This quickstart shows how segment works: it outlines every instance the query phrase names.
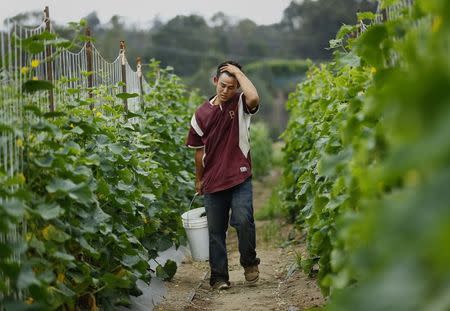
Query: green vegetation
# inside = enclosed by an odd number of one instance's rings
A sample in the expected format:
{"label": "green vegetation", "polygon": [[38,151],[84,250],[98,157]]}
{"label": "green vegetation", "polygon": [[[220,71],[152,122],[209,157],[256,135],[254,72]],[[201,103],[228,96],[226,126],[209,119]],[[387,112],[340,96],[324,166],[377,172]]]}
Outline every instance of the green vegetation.
{"label": "green vegetation", "polygon": [[272,159],[273,157],[273,165],[281,169],[283,164],[284,151],[283,153],[284,143],[281,141],[277,142],[274,142],[272,146],[273,154]]}
{"label": "green vegetation", "polygon": [[273,220],[279,218],[281,218],[286,215],[286,211],[283,208],[282,202],[282,198],[280,197],[281,189],[280,185],[274,185],[272,191],[271,195],[268,201],[264,205],[264,206],[255,212],[255,219],[260,220]]}
{"label": "green vegetation", "polygon": [[[309,258],[302,259],[302,265],[308,273],[315,263],[319,264],[319,283],[325,295],[332,295],[328,310],[448,310],[450,306],[448,295],[450,253],[446,245],[450,245],[450,197],[447,189],[450,182],[450,56],[450,6],[447,0],[416,0],[409,13],[407,7],[398,18],[371,26],[356,40],[349,36],[359,26],[344,26],[330,43],[335,49],[333,61],[327,64],[311,67],[305,80],[289,98],[288,107],[291,113],[288,128],[282,136],[286,142],[284,168],[284,202],[292,219],[307,232]],[[374,18],[373,14],[359,14],[360,18]],[[384,5],[394,4],[399,1],[385,1]]]}
{"label": "green vegetation", "polygon": [[[262,181],[268,189],[272,189],[269,199],[266,201],[262,207],[255,211],[255,219],[260,220],[270,220],[281,219],[286,216],[287,212],[283,205],[283,201],[281,196],[283,188],[281,186],[278,182],[278,178],[269,177],[268,179]],[[269,169],[268,168],[268,173],[276,173],[282,169],[283,159],[283,151],[282,153],[283,143],[281,142],[271,143],[271,165]]]}
{"label": "green vegetation", "polygon": [[267,127],[264,123],[258,122],[260,123],[252,123],[250,130],[251,154],[252,164],[252,168],[253,176],[258,179],[261,179],[268,174],[269,174],[272,167],[272,142],[269,136]]}
{"label": "green vegetation", "polygon": [[287,99],[289,93],[295,90],[296,85],[302,81],[311,62],[302,60],[281,60],[264,60],[251,63],[245,66],[244,70],[249,77],[257,87],[262,102],[260,111],[256,117],[257,120],[265,120],[269,127],[270,138],[275,141],[279,140],[279,136],[285,128],[287,123],[288,117],[284,104]]}
{"label": "green vegetation", "polygon": [[261,229],[261,233],[262,240],[266,243],[270,243],[274,245],[277,245],[282,243],[283,242],[283,238],[281,232],[281,226],[278,222],[274,221],[271,221],[264,224]]}
{"label": "green vegetation", "polygon": [[[248,19],[236,21],[220,11],[209,19],[198,15],[179,15],[165,22],[155,19],[152,26],[145,28],[130,27],[128,21],[118,15],[114,16],[105,24],[100,23],[97,13],[93,12],[86,16],[86,21],[92,30],[96,47],[105,53],[104,56],[111,61],[116,58],[119,47],[119,40],[126,40],[127,56],[133,68],[134,61],[139,55],[145,64],[154,58],[160,60],[163,66],[171,66],[191,89],[198,88],[205,98],[213,94],[214,90],[211,80],[216,66],[225,60],[234,59],[242,64],[259,91],[262,102],[261,110],[255,119],[265,122],[269,127],[271,137],[275,142],[286,126],[288,118],[284,105],[289,93],[295,90],[295,85],[303,79],[308,66],[302,59],[311,59],[315,61],[330,59],[332,52],[327,48],[329,38],[336,33],[342,24],[352,24],[356,22],[355,14],[359,11],[375,10],[376,3],[366,0],[308,0],[304,1],[293,1],[286,7],[279,22],[272,25],[259,25]],[[32,19],[37,20],[31,24],[40,23],[40,14],[29,13],[16,16],[14,20],[24,23]],[[66,25],[55,25],[55,29],[62,37],[71,38],[72,32]],[[153,17],[153,12],[149,12],[149,18]]]}
{"label": "green vegetation", "polygon": [[[150,67],[149,78],[152,89],[144,98],[144,110],[138,113],[124,112],[122,98],[136,96],[130,93],[114,97],[103,87],[93,89],[94,99],[82,98],[83,90],[73,90],[65,96],[67,101],[58,103],[58,110],[53,113],[46,113],[38,108],[38,101],[50,84],[39,81],[26,81],[23,88],[33,94],[25,106],[21,120],[2,120],[1,131],[17,136],[17,145],[23,150],[24,166],[22,171],[11,177],[2,169],[0,173],[0,235],[7,236],[13,230],[24,233],[16,239],[10,238],[0,240],[0,293],[2,310],[40,310],[69,309],[112,310],[117,305],[130,304],[129,296],[142,294],[136,286],[137,280],[150,281],[149,261],[156,258],[159,251],[166,249],[174,244],[178,246],[184,239],[180,216],[193,191],[193,155],[183,146],[188,124],[194,108],[191,103],[199,101],[195,93],[191,99],[179,78],[169,70],[159,68],[158,64],[153,62]],[[168,261],[166,265],[157,267],[156,275],[169,280],[176,271],[176,263]],[[69,80],[63,79],[50,86],[57,90]],[[32,46],[37,49],[44,46],[37,41]],[[2,109],[11,104],[5,102],[0,105]],[[95,104],[95,108],[90,111],[89,104]],[[153,80],[158,71],[158,82]]]}
{"label": "green vegetation", "polygon": [[[308,256],[295,258],[309,275],[318,270],[318,280],[324,294],[330,297],[326,310],[449,310],[450,244],[450,65],[450,2],[446,0],[416,0],[411,8],[398,12],[399,16],[380,24],[375,23],[362,33],[362,24],[343,26],[330,45],[334,56],[328,64],[310,65],[306,78],[289,97],[287,105],[291,114],[284,138],[283,182],[256,217],[266,219],[285,215],[307,234]],[[188,94],[179,77],[152,60],[147,74],[152,91],[144,97],[143,112],[125,112],[122,100],[137,94],[123,94],[115,98],[103,87],[93,89],[94,99],[83,98],[84,90],[70,89],[55,113],[46,113],[39,108],[41,98],[49,88],[57,91],[67,80],[63,79],[54,84],[26,79],[22,90],[31,93],[18,119],[1,120],[2,143],[13,137],[23,156],[23,165],[13,177],[1,167],[0,174],[0,235],[0,284],[1,310],[92,309],[112,310],[118,305],[129,305],[131,295],[140,295],[135,282],[150,280],[149,261],[157,257],[158,252],[185,240],[179,217],[194,191],[192,153],[183,146],[189,120],[200,99],[197,93]],[[267,31],[276,43],[283,39],[276,30],[289,29],[300,38],[292,49],[297,57],[306,56],[321,44],[323,31],[316,37],[301,32],[308,28],[312,34],[317,24],[338,20],[348,7],[331,0],[291,2],[281,25],[261,29],[247,20],[232,27],[223,16],[216,16],[213,29],[198,17],[179,17],[155,29],[151,39],[176,46],[174,33],[190,25],[199,31],[201,43],[190,48],[220,47],[207,36],[228,33],[248,45],[231,46],[232,41],[219,36],[228,46],[220,58],[234,51],[239,54],[251,49],[259,59],[268,55],[258,34]],[[248,65],[248,69],[264,94],[271,96],[273,88],[284,87],[303,74],[305,63],[300,61],[263,61]],[[273,157],[269,129],[261,123],[254,123],[251,134],[253,164],[256,178],[264,176],[273,164],[279,163],[279,148]],[[54,40],[48,33],[21,43],[38,54],[44,46],[40,40]],[[170,280],[177,266],[170,261],[156,268],[156,275]],[[262,230],[263,239],[268,240],[279,233],[280,225],[272,221]],[[185,70],[209,71],[211,63],[178,62],[187,64]],[[374,20],[375,14],[358,13],[359,20]],[[11,102],[0,102],[0,109],[13,111]],[[122,27],[116,18],[109,36]],[[384,6],[394,5],[400,1],[385,0]],[[64,49],[68,42],[55,40]],[[298,50],[305,44],[308,52]],[[11,100],[23,95],[15,93]]]}

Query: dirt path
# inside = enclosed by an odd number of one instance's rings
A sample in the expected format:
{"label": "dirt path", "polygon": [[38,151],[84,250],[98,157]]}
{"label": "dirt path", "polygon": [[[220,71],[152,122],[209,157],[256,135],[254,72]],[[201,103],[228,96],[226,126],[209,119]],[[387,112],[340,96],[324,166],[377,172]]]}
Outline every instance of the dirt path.
{"label": "dirt path", "polygon": [[[239,254],[237,246],[237,237],[234,229],[229,230],[227,242],[231,288],[223,291],[212,290],[209,286],[208,280],[209,266],[207,262],[194,262],[188,259],[180,266],[173,280],[167,284],[168,290],[165,300],[154,309],[157,310],[247,310],[302,310],[321,305],[324,301],[314,279],[311,279],[296,269],[296,253],[305,253],[305,244],[288,245],[280,248],[281,243],[287,240],[288,235],[294,234],[291,226],[274,221],[256,221],[257,243],[257,255],[261,259],[260,270],[260,279],[256,286],[244,286],[243,268],[239,264]],[[279,179],[279,172],[275,171],[261,182],[253,181],[254,191],[254,204],[255,210],[260,209],[269,198],[272,189]]]}

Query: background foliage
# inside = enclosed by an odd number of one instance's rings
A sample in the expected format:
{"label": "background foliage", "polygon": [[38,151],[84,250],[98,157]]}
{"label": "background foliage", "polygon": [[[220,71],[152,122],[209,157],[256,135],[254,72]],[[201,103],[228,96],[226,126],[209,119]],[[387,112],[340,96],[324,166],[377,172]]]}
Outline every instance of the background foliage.
{"label": "background foliage", "polygon": [[[128,60],[132,63],[139,55],[145,64],[154,58],[160,60],[163,66],[172,66],[176,74],[180,76],[190,88],[198,88],[205,99],[213,94],[214,88],[211,79],[217,65],[226,60],[232,59],[242,64],[260,93],[263,105],[260,112],[254,119],[265,122],[269,126],[272,139],[277,139],[286,126],[288,117],[284,107],[289,92],[295,91],[295,86],[304,76],[306,69],[303,59],[310,59],[314,61],[329,60],[333,53],[328,48],[328,41],[338,30],[342,24],[354,24],[356,20],[355,14],[359,11],[375,10],[377,3],[365,0],[308,0],[306,1],[292,1],[285,9],[279,22],[271,25],[259,25],[249,19],[238,20],[219,11],[210,18],[197,15],[180,15],[164,22],[155,17],[150,27],[137,27],[130,25],[129,21],[117,15],[112,17],[108,22],[102,24],[95,11],[85,17],[95,38],[95,45],[111,60],[116,58],[119,47],[119,40],[126,40]],[[39,22],[40,15],[35,13],[17,15],[14,19],[24,23],[31,20],[33,25]],[[65,25],[54,25],[55,30],[63,37],[71,39],[72,33]]]}
{"label": "background foliage", "polygon": [[268,174],[272,168],[272,141],[269,136],[268,127],[263,123],[260,122],[251,124],[250,133],[251,152],[252,166],[252,171],[254,178],[261,179]]}

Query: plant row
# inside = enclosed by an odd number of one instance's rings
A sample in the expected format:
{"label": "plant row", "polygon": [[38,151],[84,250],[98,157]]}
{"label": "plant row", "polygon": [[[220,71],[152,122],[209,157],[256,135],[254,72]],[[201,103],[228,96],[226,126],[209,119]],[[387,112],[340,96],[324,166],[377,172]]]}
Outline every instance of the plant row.
{"label": "plant row", "polygon": [[[283,188],[284,203],[292,220],[307,233],[308,255],[302,258],[302,267],[310,274],[318,273],[319,284],[326,296],[331,296],[330,303],[326,308],[332,310],[448,310],[450,303],[448,296],[450,277],[450,253],[447,246],[450,242],[450,119],[450,2],[445,0],[418,0],[410,7],[405,7],[398,17],[382,23],[374,23],[358,37],[354,36],[361,26],[343,26],[330,45],[335,49],[333,62],[311,67],[305,80],[289,98],[290,122],[282,137],[286,141],[284,165]],[[376,19],[373,13],[360,13],[357,18],[364,21]],[[385,1],[384,6],[394,5],[399,1]]]}
{"label": "plant row", "polygon": [[[195,93],[189,95],[177,76],[153,62],[148,73],[152,90],[142,98],[143,111],[132,113],[124,110],[123,99],[136,95],[111,96],[111,86],[92,89],[93,99],[83,98],[83,89],[68,89],[64,102],[59,102],[57,112],[45,113],[39,109],[39,98],[46,95],[41,88],[53,88],[56,92],[69,81],[58,81],[53,85],[34,83],[33,94],[25,104],[21,118],[2,125],[2,130],[14,136],[23,156],[23,169],[11,177],[4,171],[0,171],[0,234],[4,237],[0,241],[0,310],[49,310],[53,309],[78,310],[112,310],[118,305],[130,305],[130,295],[141,295],[137,285],[139,279],[149,284],[152,273],[149,262],[158,257],[158,252],[183,242],[185,236],[179,217],[194,191],[192,171],[193,160],[184,143],[194,103],[198,101]],[[176,271],[176,263],[169,261],[163,266],[157,265],[156,275],[169,280]]]}

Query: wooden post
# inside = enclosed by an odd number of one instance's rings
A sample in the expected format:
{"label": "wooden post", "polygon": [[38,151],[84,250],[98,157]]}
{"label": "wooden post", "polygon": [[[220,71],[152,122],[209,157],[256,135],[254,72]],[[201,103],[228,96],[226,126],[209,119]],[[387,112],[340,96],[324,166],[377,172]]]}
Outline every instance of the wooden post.
{"label": "wooden post", "polygon": [[[88,40],[86,43],[86,54],[87,66],[87,70],[89,73],[87,78],[88,86],[88,96],[91,100],[93,97],[92,89],[93,87],[93,55],[92,50],[91,35],[91,31],[89,27],[87,27],[85,33],[88,38]],[[90,105],[90,109],[93,110],[94,106],[93,102]]]}
{"label": "wooden post", "polygon": [[[52,54],[52,50],[50,45],[47,45],[46,48],[46,78],[49,82],[53,83],[53,78],[52,63],[51,58]],[[48,93],[49,104],[49,108],[50,112],[54,112],[55,111],[53,90],[49,90]],[[45,15],[46,31],[51,32],[50,23],[49,8],[50,7],[46,6],[44,11]]]}
{"label": "wooden post", "polygon": [[388,21],[388,15],[387,8],[383,8],[381,11],[381,18],[382,22],[384,22]]}
{"label": "wooden post", "polygon": [[[123,86],[122,84],[122,89],[123,93],[126,93],[127,92],[126,77],[126,66],[125,47],[125,42],[126,41],[122,40],[120,42],[120,48],[121,68],[121,75]],[[128,111],[127,100],[125,97],[123,100],[124,106],[124,108],[126,112]]]}
{"label": "wooden post", "polygon": [[143,94],[144,96],[143,87],[143,77],[142,66],[141,57],[138,57],[137,60],[137,64],[136,66],[137,70],[137,74],[139,82],[140,95],[141,109],[143,112],[144,110],[144,105]]}

